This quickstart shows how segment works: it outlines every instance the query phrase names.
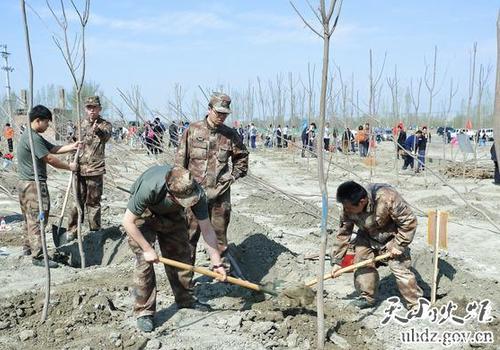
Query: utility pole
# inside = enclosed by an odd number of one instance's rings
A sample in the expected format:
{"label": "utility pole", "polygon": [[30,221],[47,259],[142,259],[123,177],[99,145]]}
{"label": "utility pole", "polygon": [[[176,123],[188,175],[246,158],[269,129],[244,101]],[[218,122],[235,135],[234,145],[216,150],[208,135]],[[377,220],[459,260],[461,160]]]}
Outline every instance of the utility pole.
{"label": "utility pole", "polygon": [[5,61],[5,65],[0,68],[6,72],[6,83],[7,99],[9,118],[9,122],[12,126],[13,118],[13,114],[11,100],[10,74],[8,74],[14,70],[14,68],[10,66],[9,65],[8,60],[8,56],[11,54],[7,51],[7,45],[3,44],[5,45],[0,45],[0,46],[2,50],[0,53]]}

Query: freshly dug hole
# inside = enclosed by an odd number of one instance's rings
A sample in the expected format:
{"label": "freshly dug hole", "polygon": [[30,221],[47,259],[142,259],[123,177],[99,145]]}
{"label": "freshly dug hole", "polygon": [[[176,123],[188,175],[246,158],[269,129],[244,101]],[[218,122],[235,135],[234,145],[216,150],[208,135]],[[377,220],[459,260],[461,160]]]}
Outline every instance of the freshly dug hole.
{"label": "freshly dug hole", "polygon": [[[83,236],[83,245],[87,267],[92,266],[106,266],[112,264],[117,264],[132,258],[133,256],[128,245],[126,238],[126,234],[120,230],[120,227],[115,226],[99,231],[93,231]],[[73,267],[81,267],[81,263],[80,254],[78,248],[78,242],[76,240],[57,248],[59,256],[57,260],[62,260],[69,265]]]}

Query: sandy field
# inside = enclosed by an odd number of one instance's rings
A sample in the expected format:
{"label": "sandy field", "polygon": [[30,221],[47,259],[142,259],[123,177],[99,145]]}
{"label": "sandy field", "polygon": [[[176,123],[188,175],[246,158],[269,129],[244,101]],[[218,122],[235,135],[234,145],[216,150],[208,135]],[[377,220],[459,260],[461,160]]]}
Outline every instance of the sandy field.
{"label": "sandy field", "polygon": [[[105,179],[102,231],[85,236],[84,241],[88,267],[80,270],[76,243],[61,249],[69,264],[52,270],[51,302],[48,321],[40,323],[45,277],[43,268],[32,266],[30,258],[21,256],[22,219],[17,199],[15,171],[0,171],[0,183],[9,193],[0,193],[0,216],[5,216],[9,230],[0,232],[0,349],[311,349],[316,347],[316,306],[285,295],[286,287],[316,277],[320,262],[314,258],[319,253],[321,200],[317,176],[317,158],[301,158],[298,149],[259,149],[250,154],[250,174],[232,186],[233,209],[229,231],[231,247],[247,279],[276,289],[278,297],[260,294],[201,276],[195,275],[197,298],[212,305],[214,311],[206,313],[176,308],[163,267],[156,265],[159,290],[155,332],[145,334],[137,331],[132,313],[132,275],[134,259],[120,224],[128,196],[115,186],[129,187],[139,174],[152,165],[172,161],[171,149],[157,158],[148,157],[143,149],[132,150],[125,145],[109,144],[108,149],[108,172]],[[382,325],[392,304],[386,299],[399,295],[394,277],[386,266],[380,266],[379,302],[374,309],[358,310],[348,303],[356,296],[351,273],[325,282],[325,324],[328,349],[442,349],[441,343],[403,343],[401,333],[435,331],[442,337],[449,332],[483,332],[493,335],[493,343],[479,344],[463,340],[448,344],[448,349],[468,349],[472,347],[498,350],[500,342],[499,306],[500,302],[500,233],[483,214],[500,226],[500,188],[492,184],[492,178],[454,177],[441,174],[445,166],[442,143],[435,139],[430,145],[427,175],[400,170],[403,161],[396,162],[393,142],[382,142],[376,148],[376,163],[371,167],[356,155],[327,152],[325,161],[328,168],[329,227],[334,232],[329,235],[327,253],[331,251],[338,224],[339,207],[334,200],[336,187],[343,181],[384,182],[394,185],[416,212],[419,224],[412,248],[413,267],[426,296],[430,295],[433,266],[431,248],[426,245],[428,211],[437,209],[449,212],[448,252],[441,252],[436,320],[423,317],[402,324],[393,319]],[[51,223],[57,223],[68,174],[50,169],[49,184],[52,202]],[[451,312],[458,317],[474,314],[468,306],[486,301],[485,322],[478,322],[479,312],[461,326],[452,320],[447,307],[457,305]],[[478,166],[492,171],[494,165],[489,159],[489,146],[479,150]],[[462,155],[445,147],[446,159],[464,160]],[[205,254],[199,254],[198,265],[209,265]],[[47,230],[49,250],[54,250],[51,234]],[[404,316],[407,311],[399,310],[398,314]],[[483,212],[473,210],[467,202]],[[475,167],[470,161],[465,165]]]}

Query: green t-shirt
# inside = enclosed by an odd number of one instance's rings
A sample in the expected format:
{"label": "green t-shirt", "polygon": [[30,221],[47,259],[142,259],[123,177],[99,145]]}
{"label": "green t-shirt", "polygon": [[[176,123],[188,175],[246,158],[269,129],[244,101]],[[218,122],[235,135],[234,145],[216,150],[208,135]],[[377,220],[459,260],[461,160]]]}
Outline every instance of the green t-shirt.
{"label": "green t-shirt", "polygon": [[[166,183],[166,177],[173,167],[169,165],[164,166],[154,166],[145,171],[135,182],[131,188],[131,195],[127,207],[135,216],[141,216],[147,208],[153,213],[159,215],[175,214],[184,208],[167,197],[168,187]],[[205,192],[202,192],[201,198],[191,209],[198,220],[203,220],[208,218],[208,209]]]}
{"label": "green t-shirt", "polygon": [[[20,180],[34,181],[35,178],[29,141],[29,133],[27,129],[21,136],[17,148],[18,171]],[[39,134],[32,129],[34,151],[39,180],[42,181],[47,181],[47,163],[42,158],[49,154],[51,149],[55,147],[55,146],[45,139]]]}

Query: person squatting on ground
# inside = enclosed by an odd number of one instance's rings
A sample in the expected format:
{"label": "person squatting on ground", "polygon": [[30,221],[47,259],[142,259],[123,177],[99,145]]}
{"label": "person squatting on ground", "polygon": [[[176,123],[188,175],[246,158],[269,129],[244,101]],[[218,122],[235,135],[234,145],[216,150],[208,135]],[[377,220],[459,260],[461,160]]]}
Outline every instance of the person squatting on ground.
{"label": "person squatting on ground", "polygon": [[[236,132],[223,123],[231,112],[230,105],[231,101],[230,97],[222,93],[213,93],[209,101],[208,112],[205,119],[191,124],[183,135],[178,148],[175,161],[175,165],[188,169],[196,180],[203,188],[207,194],[209,217],[215,231],[220,251],[224,253],[228,243],[227,236],[227,228],[230,222],[231,204],[230,186],[239,178],[247,176],[249,153]],[[188,209],[187,214],[189,229],[189,236],[192,249],[192,263],[195,264],[197,243],[200,235],[200,229],[197,218],[192,210]],[[232,167],[230,167],[229,158],[231,161]]]}
{"label": "person squatting on ground", "polygon": [[[221,280],[225,280],[226,274],[218,249],[216,236],[209,219],[206,196],[200,185],[193,180],[189,171],[182,167],[162,166],[154,166],[144,172],[136,181],[131,188],[131,194],[123,220],[123,225],[127,233],[129,245],[136,256],[136,262],[134,274],[134,295],[135,299],[134,312],[137,318],[137,325],[140,330],[150,333],[154,328],[153,317],[156,310],[156,296],[157,292],[156,281],[153,263],[160,262],[154,246],[157,240],[162,256],[191,265],[191,249],[185,212],[185,208],[189,208],[198,220],[214,270],[222,276]],[[209,305],[201,303],[194,297],[192,282],[193,272],[181,270],[165,265],[165,270],[178,308],[190,308],[205,311],[210,311]]]}
{"label": "person squatting on ground", "polygon": [[[19,200],[27,232],[23,244],[23,254],[32,256],[33,264],[39,266],[44,266],[39,216],[40,212],[31,151],[29,143],[29,133],[25,132],[21,135],[17,148],[18,171],[19,177],[18,189],[19,195]],[[47,224],[50,208],[50,199],[47,184],[47,164],[59,169],[77,171],[77,163],[67,163],[54,156],[54,154],[62,154],[74,151],[79,147],[80,142],[76,142],[68,145],[60,146],[54,145],[40,135],[47,130],[52,119],[52,113],[45,106],[37,105],[30,110],[29,115],[33,138],[33,147],[42,200],[44,224]],[[57,263],[49,259],[49,267],[58,267]]]}
{"label": "person squatting on ground", "polygon": [[[94,231],[101,229],[101,198],[103,191],[103,179],[105,172],[105,145],[111,137],[112,125],[100,116],[102,109],[98,95],[86,98],[85,105],[85,109],[87,116],[81,123],[81,139],[83,143],[83,147],[79,154],[78,162],[79,166],[78,183],[79,184],[77,196],[82,209],[82,221],[85,216],[85,211],[89,225],[89,230]],[[76,239],[76,234],[78,219],[78,212],[75,204],[69,213],[67,239],[70,241]]]}
{"label": "person squatting on ground", "polygon": [[[417,219],[410,207],[397,191],[388,184],[370,184],[365,188],[352,180],[343,183],[338,187],[336,197],[343,207],[340,219],[340,226],[332,256],[333,269],[332,273],[340,269],[340,264],[350,245],[354,245],[355,263],[370,259],[386,251],[392,254],[392,258],[388,263],[390,270],[394,274],[398,288],[408,308],[412,307],[417,304],[418,297],[422,297],[423,293],[417,283],[414,273],[410,270],[411,261],[409,245],[412,241],[416,231]],[[359,308],[373,307],[376,303],[376,298],[379,281],[379,275],[375,266],[366,266],[356,270],[354,277],[354,285],[360,297],[352,302]],[[358,228],[357,234],[354,242],[350,242],[354,226]]]}

